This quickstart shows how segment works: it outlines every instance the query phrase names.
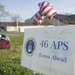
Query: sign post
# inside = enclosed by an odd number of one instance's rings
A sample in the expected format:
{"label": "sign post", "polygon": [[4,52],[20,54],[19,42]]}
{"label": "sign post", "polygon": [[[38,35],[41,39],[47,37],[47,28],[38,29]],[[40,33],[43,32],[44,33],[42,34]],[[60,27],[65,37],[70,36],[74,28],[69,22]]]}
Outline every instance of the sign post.
{"label": "sign post", "polygon": [[46,75],[74,75],[74,71],[75,67],[73,66],[75,66],[74,61],[75,57],[74,59],[75,55],[74,57],[75,49],[75,26],[58,26],[54,27],[49,27],[37,28],[25,29],[24,40],[23,45],[22,56],[21,65],[30,69],[38,73],[40,73]]}

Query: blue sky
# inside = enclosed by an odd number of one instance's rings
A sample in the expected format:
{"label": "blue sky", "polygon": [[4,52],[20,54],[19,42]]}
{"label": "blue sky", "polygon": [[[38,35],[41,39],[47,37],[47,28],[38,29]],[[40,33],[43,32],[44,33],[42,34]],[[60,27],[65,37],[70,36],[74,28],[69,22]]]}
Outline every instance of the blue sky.
{"label": "blue sky", "polygon": [[[30,18],[39,10],[38,3],[39,3],[43,1],[45,0],[1,0],[0,1],[0,3],[5,6],[5,10],[9,12],[11,14],[13,14],[20,15],[24,21],[25,20]],[[54,7],[58,14],[59,13],[63,14],[66,13],[70,13],[75,14],[75,0],[46,0],[44,1],[48,1],[51,2],[54,6]]]}

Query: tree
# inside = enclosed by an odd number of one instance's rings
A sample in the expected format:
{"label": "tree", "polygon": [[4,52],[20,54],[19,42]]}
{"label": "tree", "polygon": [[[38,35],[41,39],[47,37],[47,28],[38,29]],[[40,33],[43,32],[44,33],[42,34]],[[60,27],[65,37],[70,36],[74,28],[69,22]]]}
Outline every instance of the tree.
{"label": "tree", "polygon": [[9,16],[9,12],[5,11],[5,6],[1,4],[0,5],[0,17],[4,17]]}
{"label": "tree", "polygon": [[5,9],[5,6],[1,4],[0,5],[0,18],[4,17],[4,21],[6,16],[7,18],[9,15],[9,11],[8,13]]}
{"label": "tree", "polygon": [[11,14],[11,15],[11,21],[16,22],[18,21],[19,23],[22,19],[19,15]]}
{"label": "tree", "polygon": [[1,4],[0,5],[0,16],[3,14],[4,10],[5,7]]}
{"label": "tree", "polygon": [[5,18],[8,17],[9,17],[11,21],[16,22],[18,20],[19,23],[22,19],[19,15],[11,14],[5,10],[5,6],[1,4],[0,5],[0,18],[4,18],[3,19],[5,22]]}

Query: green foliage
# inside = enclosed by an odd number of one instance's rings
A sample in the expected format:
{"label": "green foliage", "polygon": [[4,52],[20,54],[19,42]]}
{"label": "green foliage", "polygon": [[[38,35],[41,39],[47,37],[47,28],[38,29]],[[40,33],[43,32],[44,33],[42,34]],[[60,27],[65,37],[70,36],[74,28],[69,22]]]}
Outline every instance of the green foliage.
{"label": "green foliage", "polygon": [[[11,45],[10,49],[0,49],[0,75],[34,75],[32,70],[26,68],[21,66],[21,59],[22,51],[23,39],[24,35],[22,34],[12,34],[14,35],[9,35],[11,41]],[[36,73],[35,75],[42,75],[37,73]]]}

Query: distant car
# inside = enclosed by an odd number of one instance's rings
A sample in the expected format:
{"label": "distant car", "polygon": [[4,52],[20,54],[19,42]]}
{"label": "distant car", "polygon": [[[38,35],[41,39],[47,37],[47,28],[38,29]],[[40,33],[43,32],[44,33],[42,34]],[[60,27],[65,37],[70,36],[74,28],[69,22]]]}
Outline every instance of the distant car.
{"label": "distant car", "polygon": [[6,49],[10,48],[11,44],[11,42],[8,36],[4,34],[0,34],[0,49]]}

